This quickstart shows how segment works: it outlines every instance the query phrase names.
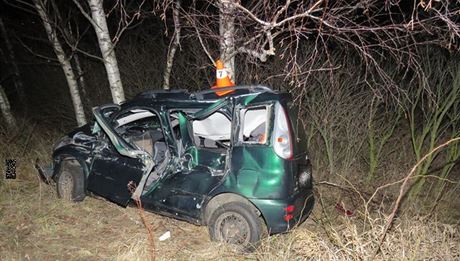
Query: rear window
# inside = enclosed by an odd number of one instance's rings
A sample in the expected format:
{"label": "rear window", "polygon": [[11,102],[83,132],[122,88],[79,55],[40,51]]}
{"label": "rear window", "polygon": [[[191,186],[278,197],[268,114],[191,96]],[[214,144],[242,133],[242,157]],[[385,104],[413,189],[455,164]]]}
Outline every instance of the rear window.
{"label": "rear window", "polygon": [[241,110],[241,117],[242,121],[241,125],[240,140],[245,143],[260,144],[266,144],[268,139],[268,110],[267,106],[259,106],[257,107],[253,107]]}

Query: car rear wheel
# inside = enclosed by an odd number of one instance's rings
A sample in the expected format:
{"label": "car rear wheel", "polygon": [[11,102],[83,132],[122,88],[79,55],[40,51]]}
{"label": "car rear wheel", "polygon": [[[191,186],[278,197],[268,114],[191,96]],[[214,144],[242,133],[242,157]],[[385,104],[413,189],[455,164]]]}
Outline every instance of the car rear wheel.
{"label": "car rear wheel", "polygon": [[257,215],[257,212],[254,207],[238,202],[231,202],[223,205],[218,208],[212,213],[208,223],[209,232],[212,240],[222,242],[233,244],[243,247],[243,250],[248,251],[254,250],[257,246],[259,241],[264,235],[265,224],[262,219],[262,218]]}
{"label": "car rear wheel", "polygon": [[82,201],[86,196],[84,188],[84,176],[80,164],[75,160],[64,160],[57,174],[57,192],[59,197],[65,200],[75,202]]}

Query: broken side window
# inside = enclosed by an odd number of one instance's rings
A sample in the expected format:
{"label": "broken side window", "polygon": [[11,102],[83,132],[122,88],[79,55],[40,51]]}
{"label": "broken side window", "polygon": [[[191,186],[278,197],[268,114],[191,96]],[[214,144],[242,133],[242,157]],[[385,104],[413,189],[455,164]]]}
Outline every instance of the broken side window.
{"label": "broken side window", "polygon": [[117,133],[130,143],[143,150],[153,156],[154,162],[161,162],[167,148],[163,134],[160,121],[158,117],[155,113],[146,110],[135,109],[124,112],[113,119],[114,128]]}
{"label": "broken side window", "polygon": [[197,120],[193,121],[193,132],[195,143],[198,147],[207,148],[226,148],[230,145],[231,129],[231,120],[221,112],[219,111],[213,113],[207,117],[201,120]]}
{"label": "broken side window", "polygon": [[266,144],[267,140],[268,130],[268,110],[266,106],[262,106],[258,107],[254,107],[241,110],[241,115],[242,123],[240,135],[240,140],[246,143],[259,144]]}

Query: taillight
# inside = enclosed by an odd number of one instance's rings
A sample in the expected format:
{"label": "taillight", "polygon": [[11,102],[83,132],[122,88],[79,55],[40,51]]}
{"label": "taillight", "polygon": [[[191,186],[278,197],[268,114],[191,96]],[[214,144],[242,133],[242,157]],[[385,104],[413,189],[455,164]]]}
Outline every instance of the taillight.
{"label": "taillight", "polygon": [[285,213],[284,217],[283,217],[286,222],[288,222],[292,219],[293,219],[294,216],[293,215],[294,209],[295,211],[295,206],[293,205],[288,205],[285,209],[284,207]]}
{"label": "taillight", "polygon": [[293,155],[292,140],[288,119],[285,111],[283,107],[278,103],[275,106],[275,115],[274,128],[272,138],[272,142],[274,149],[275,153],[279,156],[284,159],[291,159]]}

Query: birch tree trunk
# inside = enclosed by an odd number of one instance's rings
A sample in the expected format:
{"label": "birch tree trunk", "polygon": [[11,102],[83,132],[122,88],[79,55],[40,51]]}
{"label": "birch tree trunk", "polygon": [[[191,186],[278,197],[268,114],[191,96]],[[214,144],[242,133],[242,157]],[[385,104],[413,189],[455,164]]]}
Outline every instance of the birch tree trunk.
{"label": "birch tree trunk", "polygon": [[92,24],[95,30],[106,70],[112,96],[113,102],[118,104],[125,101],[125,97],[118,66],[113,43],[110,37],[105,14],[103,7],[103,0],[88,0],[90,7],[92,20],[94,21]]}
{"label": "birch tree trunk", "polygon": [[77,80],[79,84],[81,95],[85,101],[86,102],[88,102],[88,96],[86,92],[86,82],[84,78],[84,74],[80,61],[79,57],[77,53],[75,53],[74,52],[73,57],[75,68]]}
{"label": "birch tree trunk", "polygon": [[235,20],[234,15],[235,7],[230,3],[236,0],[220,0],[218,4],[219,10],[219,23],[220,45],[220,58],[228,72],[229,75],[233,82],[236,82],[235,55],[235,39],[234,41],[235,27],[234,22]]}
{"label": "birch tree trunk", "polygon": [[42,21],[49,40],[53,47],[55,53],[64,72],[69,89],[75,113],[76,120],[79,127],[86,124],[86,120],[83,106],[79,92],[76,78],[70,62],[66,56],[64,51],[57,37],[56,29],[50,23],[48,15],[45,11],[44,6],[42,0],[33,0],[36,9]]}
{"label": "birch tree trunk", "polygon": [[166,68],[164,74],[164,76],[163,89],[168,90],[170,89],[170,77],[172,69],[174,58],[176,51],[179,46],[180,42],[180,32],[181,30],[179,16],[180,4],[180,0],[177,0],[173,8],[174,33],[174,34],[168,54],[167,59]]}
{"label": "birch tree trunk", "polygon": [[24,90],[24,86],[21,77],[19,69],[17,65],[14,50],[10,41],[9,38],[7,31],[2,18],[0,16],[0,32],[4,40],[5,45],[7,50],[11,66],[12,67],[10,67],[14,75],[13,81],[14,83],[15,89],[20,101],[24,105],[26,104],[25,99]]}
{"label": "birch tree trunk", "polygon": [[[76,75],[75,76],[79,86],[79,91],[83,100],[88,102],[87,98],[86,89],[86,81],[84,80],[83,69],[82,69],[78,53],[74,52],[72,55],[73,63],[71,61],[71,65],[75,70]],[[59,28],[61,32],[67,40],[65,41],[71,44],[72,51],[78,43],[78,41],[72,33],[72,29],[69,23],[67,27],[64,25]],[[50,0],[50,3],[59,22],[66,21],[61,17],[61,13],[58,6],[54,0]]]}
{"label": "birch tree trunk", "polygon": [[8,99],[8,98],[5,93],[2,86],[0,84],[0,110],[8,126],[8,128],[14,129],[16,126],[16,122],[11,112],[10,105]]}

